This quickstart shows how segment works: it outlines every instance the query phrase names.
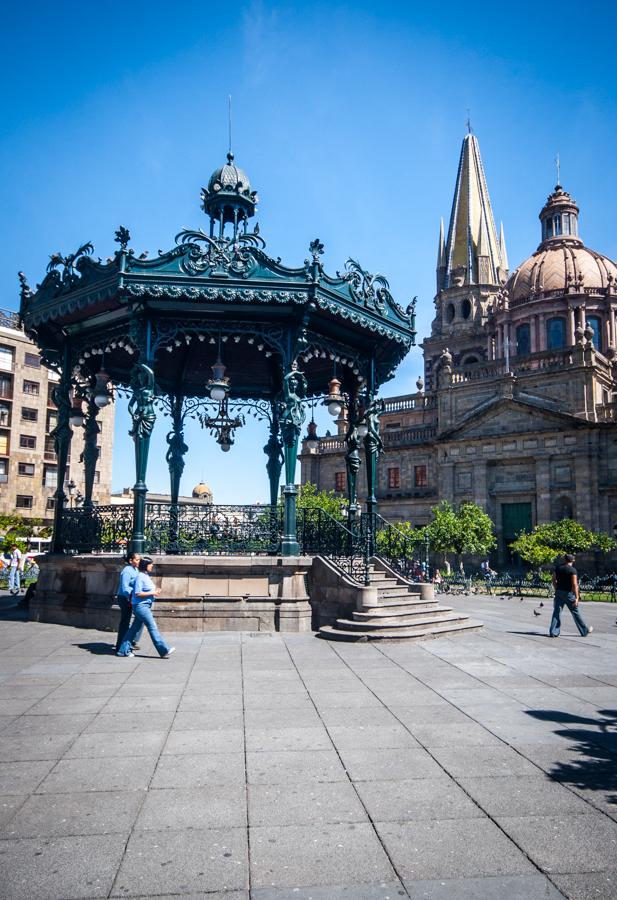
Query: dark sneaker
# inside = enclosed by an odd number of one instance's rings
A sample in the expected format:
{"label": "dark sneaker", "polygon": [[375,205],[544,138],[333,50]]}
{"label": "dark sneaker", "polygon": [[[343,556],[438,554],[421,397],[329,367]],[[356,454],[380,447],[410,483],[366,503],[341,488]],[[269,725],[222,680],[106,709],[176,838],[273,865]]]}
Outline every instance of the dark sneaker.
{"label": "dark sneaker", "polygon": [[168,652],[161,657],[164,659],[169,658],[170,655],[174,652],[175,652],[176,647],[171,647],[168,651]]}

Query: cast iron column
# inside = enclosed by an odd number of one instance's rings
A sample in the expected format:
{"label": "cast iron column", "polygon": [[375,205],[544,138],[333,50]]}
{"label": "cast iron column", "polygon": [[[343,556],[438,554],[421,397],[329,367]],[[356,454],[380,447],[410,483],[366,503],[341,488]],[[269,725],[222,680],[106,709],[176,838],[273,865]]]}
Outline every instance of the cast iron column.
{"label": "cast iron column", "polygon": [[99,408],[91,397],[88,402],[84,432],[84,449],[79,460],[84,463],[85,498],[83,506],[84,510],[92,511],[93,507],[92,497],[97,463],[100,455],[100,450],[97,445],[97,439],[101,429],[97,420]]}
{"label": "cast iron column", "polygon": [[355,393],[350,397],[348,411],[348,426],[345,438],[347,450],[345,456],[347,476],[347,487],[349,506],[349,528],[354,533],[356,526],[356,518],[358,509],[357,502],[357,476],[361,465],[359,449],[361,441],[357,431],[358,420],[357,396]]}
{"label": "cast iron column", "polygon": [[367,389],[367,406],[365,417],[368,430],[364,442],[367,479],[367,530],[366,534],[367,542],[366,552],[369,557],[373,555],[375,550],[375,518],[377,511],[377,500],[375,494],[377,471],[377,457],[383,448],[383,444],[379,432],[379,418],[381,411],[381,403],[374,398],[375,385],[374,359],[371,359]]}
{"label": "cast iron column", "polygon": [[299,438],[305,418],[305,412],[302,402],[307,386],[305,376],[298,370],[297,363],[293,361],[290,371],[286,373],[283,379],[283,400],[281,406],[280,425],[284,448],[285,484],[283,489],[284,503],[284,530],[281,548],[282,556],[293,556],[299,554],[299,545],[297,539],[296,505],[297,491],[295,480]]}
{"label": "cast iron column", "polygon": [[71,378],[71,358],[69,346],[65,343],[63,358],[61,379],[53,392],[53,398],[58,410],[57,423],[51,434],[54,439],[55,450],[57,457],[57,487],[54,495],[55,499],[53,535],[51,547],[51,553],[64,553],[64,510],[67,499],[64,489],[64,485],[72,434],[72,430],[70,426],[71,400],[70,396]]}
{"label": "cast iron column", "polygon": [[147,487],[145,481],[150,439],[156,418],[153,402],[155,390],[154,373],[148,365],[140,363],[133,368],[132,387],[133,392],[128,409],[134,423],[129,433],[133,438],[135,446],[135,461],[136,481],[134,486],[133,527],[130,549],[143,554],[145,541],[145,520]]}
{"label": "cast iron column", "polygon": [[270,518],[271,538],[273,546],[278,542],[278,497],[281,472],[284,460],[283,446],[281,440],[277,404],[273,401],[271,405],[271,415],[269,440],[262,449],[267,456],[266,468],[269,480],[270,492]]}
{"label": "cast iron column", "polygon": [[183,398],[181,394],[170,398],[170,405],[173,429],[167,434],[168,449],[166,455],[170,476],[170,490],[171,498],[169,518],[169,542],[167,548],[169,554],[179,554],[179,512],[178,501],[181,477],[185,466],[184,457],[189,449],[184,440],[184,431]]}

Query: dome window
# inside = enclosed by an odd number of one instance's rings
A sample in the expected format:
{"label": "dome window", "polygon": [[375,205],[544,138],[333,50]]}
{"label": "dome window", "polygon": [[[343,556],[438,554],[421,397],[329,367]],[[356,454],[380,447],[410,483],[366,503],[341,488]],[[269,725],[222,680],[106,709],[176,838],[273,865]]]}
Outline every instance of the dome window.
{"label": "dome window", "polygon": [[547,350],[554,350],[562,349],[565,347],[566,327],[566,323],[564,318],[549,318],[546,323]]}
{"label": "dome window", "polygon": [[531,352],[530,327],[529,323],[525,323],[518,326],[516,330],[516,348],[517,356],[526,356]]}
{"label": "dome window", "polygon": [[467,320],[471,314],[471,303],[469,299],[464,299],[461,308],[462,317]]}
{"label": "dome window", "polygon": [[446,320],[448,323],[452,323],[455,317],[455,307],[451,302],[446,309]]}
{"label": "dome window", "polygon": [[600,318],[596,316],[586,316],[586,322],[593,330],[592,342],[596,351],[602,352],[602,323]]}

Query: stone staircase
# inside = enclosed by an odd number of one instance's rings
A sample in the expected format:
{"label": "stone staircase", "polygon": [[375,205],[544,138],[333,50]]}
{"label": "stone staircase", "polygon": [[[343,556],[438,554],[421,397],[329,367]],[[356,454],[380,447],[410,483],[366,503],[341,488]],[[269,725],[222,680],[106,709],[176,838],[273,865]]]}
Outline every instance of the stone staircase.
{"label": "stone staircase", "polygon": [[349,641],[401,640],[422,640],[442,636],[449,636],[476,631],[483,627],[482,623],[471,619],[466,615],[446,606],[441,606],[435,598],[433,586],[412,583],[399,576],[380,561],[373,561],[370,570],[370,587],[376,589],[372,594],[375,599],[352,613],[352,618],[338,618],[334,625],[323,625],[319,630],[319,636],[328,640]]}

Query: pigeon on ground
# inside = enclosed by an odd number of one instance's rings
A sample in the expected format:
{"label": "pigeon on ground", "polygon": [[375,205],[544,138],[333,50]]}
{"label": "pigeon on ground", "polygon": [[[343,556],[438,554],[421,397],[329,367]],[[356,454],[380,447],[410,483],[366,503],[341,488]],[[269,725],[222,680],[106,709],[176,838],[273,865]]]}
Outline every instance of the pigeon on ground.
{"label": "pigeon on ground", "polygon": [[541,614],[540,612],[535,609],[533,610],[534,616],[540,616]]}

